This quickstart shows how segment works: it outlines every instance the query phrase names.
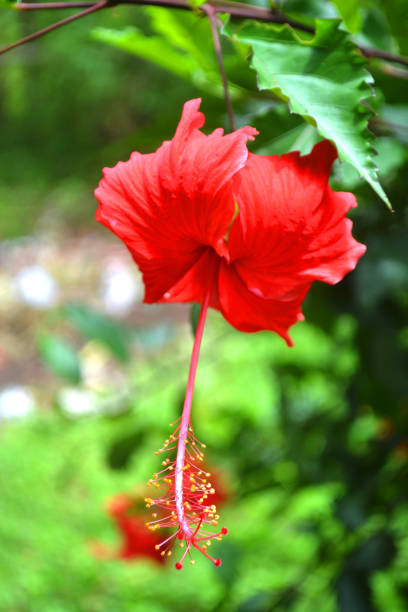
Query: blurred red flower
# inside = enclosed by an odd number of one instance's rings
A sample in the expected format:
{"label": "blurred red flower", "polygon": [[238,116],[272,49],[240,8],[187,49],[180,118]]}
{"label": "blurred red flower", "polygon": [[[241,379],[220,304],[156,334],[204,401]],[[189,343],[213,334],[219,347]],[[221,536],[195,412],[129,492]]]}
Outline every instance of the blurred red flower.
{"label": "blurred red flower", "polygon": [[133,153],[127,162],[120,162],[113,168],[104,168],[104,176],[95,192],[99,206],[95,217],[123,240],[143,274],[146,302],[203,302],[210,291],[209,305],[219,310],[231,325],[245,333],[266,329],[275,331],[291,345],[288,328],[302,317],[301,304],[312,282],[318,280],[333,284],[339,282],[354,267],[366,248],[351,237],[352,222],[344,215],[357,204],[352,193],[333,192],[328,183],[331,166],[337,155],[335,147],[328,141],[319,142],[309,155],[301,157],[298,151],[280,156],[264,156],[248,153],[246,143],[258,133],[253,127],[245,127],[225,136],[220,128],[207,136],[200,131],[206,118],[198,110],[201,99],[186,102],[174,139],[164,142],[154,154]]}
{"label": "blurred red flower", "polygon": [[121,538],[120,546],[115,550],[112,550],[103,544],[98,542],[90,542],[90,549],[93,555],[99,559],[111,560],[116,559],[127,561],[131,561],[140,558],[149,558],[158,563],[163,564],[164,560],[156,546],[160,544],[162,538],[148,529],[146,525],[146,513],[142,499],[137,499],[130,495],[125,493],[116,495],[109,500],[107,506],[107,511],[114,522],[117,528]]}
{"label": "blurred red flower", "polygon": [[162,541],[157,535],[149,531],[145,523],[144,512],[144,508],[138,509],[137,501],[131,497],[125,494],[118,494],[109,500],[107,507],[107,511],[117,527],[121,537],[121,544],[117,551],[113,555],[114,558],[130,561],[140,557],[148,557],[159,563],[163,563],[164,559],[160,556],[160,552],[154,547]]}

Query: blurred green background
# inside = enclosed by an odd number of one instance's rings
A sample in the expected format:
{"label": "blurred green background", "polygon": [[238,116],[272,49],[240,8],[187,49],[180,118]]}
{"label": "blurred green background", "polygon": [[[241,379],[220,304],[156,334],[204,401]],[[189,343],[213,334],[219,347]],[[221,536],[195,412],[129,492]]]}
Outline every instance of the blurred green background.
{"label": "blurred green background", "polygon": [[[159,465],[154,453],[168,434],[168,424],[177,418],[182,402],[192,341],[188,306],[143,306],[141,278],[121,244],[93,221],[96,202],[92,197],[103,167],[128,158],[132,150],[151,151],[173,135],[184,101],[201,95],[208,129],[228,124],[207,22],[197,15],[140,7],[114,7],[0,57],[0,142],[0,612],[225,611],[403,612],[408,609],[408,309],[407,208],[408,81],[389,74],[380,60],[369,63],[376,83],[374,130],[382,181],[396,211],[392,215],[348,165],[335,164],[333,187],[356,192],[360,207],[353,214],[355,236],[369,248],[356,270],[334,288],[316,282],[304,305],[306,321],[294,327],[292,350],[271,333],[243,334],[231,329],[216,312],[210,313],[200,362],[193,410],[196,435],[207,444],[208,462],[219,469],[229,497],[220,514],[230,533],[216,548],[224,564],[217,570],[202,557],[180,573],[140,556],[129,562],[97,559],[91,545],[98,541],[116,550],[121,536],[103,508],[107,498],[121,492],[138,491]],[[225,41],[225,59],[239,125],[250,123],[262,131],[251,150],[278,153],[300,147],[305,153],[317,137],[314,128],[291,114],[272,94],[256,92],[255,75],[247,66],[245,49]],[[390,51],[408,54],[406,0],[353,2],[356,40]],[[1,12],[1,44],[6,44],[69,14]],[[289,14],[306,22],[312,17],[336,17],[336,2],[289,0],[279,4]]]}

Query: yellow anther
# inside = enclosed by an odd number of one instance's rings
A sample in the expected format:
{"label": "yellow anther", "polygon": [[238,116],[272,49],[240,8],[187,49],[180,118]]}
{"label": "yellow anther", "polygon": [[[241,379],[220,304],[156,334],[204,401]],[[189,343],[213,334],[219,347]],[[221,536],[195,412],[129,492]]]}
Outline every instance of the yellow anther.
{"label": "yellow anther", "polygon": [[159,550],[160,546],[159,545],[155,545],[155,550]]}

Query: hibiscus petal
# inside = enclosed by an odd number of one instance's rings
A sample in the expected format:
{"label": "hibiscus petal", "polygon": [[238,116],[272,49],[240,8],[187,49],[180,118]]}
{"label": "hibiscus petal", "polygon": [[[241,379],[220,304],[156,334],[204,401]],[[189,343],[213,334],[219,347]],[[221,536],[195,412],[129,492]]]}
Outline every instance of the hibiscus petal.
{"label": "hibiscus petal", "polygon": [[248,288],[259,295],[283,299],[296,299],[306,282],[321,280],[328,282],[337,282],[354,267],[366,248],[351,237],[351,221],[343,218],[348,209],[356,204],[352,194],[335,194],[327,184],[332,163],[336,156],[335,148],[326,140],[315,146],[310,155],[301,157],[296,153],[280,156],[259,156],[250,154],[246,166],[239,174],[240,184],[235,196],[240,212],[233,224],[229,236],[229,253],[237,271]]}
{"label": "hibiscus petal", "polygon": [[145,301],[150,302],[156,301],[174,284],[179,280],[201,255],[202,247],[195,241],[188,237],[180,238],[175,219],[172,224],[169,219],[160,216],[160,210],[155,210],[146,192],[143,174],[146,166],[150,166],[153,155],[142,155],[134,152],[128,162],[120,162],[113,168],[104,168],[104,177],[95,193],[100,205],[95,215],[97,220],[105,225],[125,243],[142,272],[146,290]]}
{"label": "hibiscus petal", "polygon": [[305,283],[295,299],[285,301],[271,298],[260,297],[248,289],[233,265],[222,261],[220,265],[218,286],[220,309],[226,320],[237,329],[244,332],[254,332],[262,330],[270,330],[280,335],[290,347],[293,343],[288,333],[288,329],[295,323],[304,318],[301,312],[301,304],[311,284]]}
{"label": "hibiscus petal", "polygon": [[127,162],[120,162],[112,169],[104,168],[104,177],[94,193],[100,204],[96,214],[97,220],[104,224],[123,240],[142,271],[146,289],[145,302],[156,302],[182,278],[201,256],[205,246],[211,245],[215,248],[219,241],[226,232],[234,214],[235,208],[232,191],[234,176],[245,164],[248,156],[246,141],[257,133],[253,128],[244,128],[224,137],[221,129],[207,136],[198,130],[204,124],[204,115],[198,111],[201,100],[197,99],[187,102],[173,140],[165,142],[154,154],[144,155],[133,153]]}
{"label": "hibiscus petal", "polygon": [[209,305],[213,308],[220,310],[218,295],[217,278],[220,259],[213,249],[209,248],[205,248],[201,256],[196,262],[178,282],[167,292],[163,296],[159,302],[188,302],[202,303],[209,289],[211,289],[211,293]]}
{"label": "hibiscus petal", "polygon": [[310,241],[306,250],[300,260],[301,274],[302,278],[309,281],[318,280],[331,284],[339,283],[346,274],[354,269],[359,259],[366,251],[366,246],[356,241],[353,237],[351,232],[353,224],[351,220],[343,216],[351,208],[357,206],[356,198],[351,193],[339,192],[334,192],[328,186],[322,205],[324,212],[318,229]]}

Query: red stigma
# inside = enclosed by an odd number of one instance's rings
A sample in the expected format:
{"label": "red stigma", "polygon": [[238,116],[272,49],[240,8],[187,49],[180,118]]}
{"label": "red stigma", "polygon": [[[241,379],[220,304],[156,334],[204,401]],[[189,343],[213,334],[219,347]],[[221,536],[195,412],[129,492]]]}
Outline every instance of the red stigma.
{"label": "red stigma", "polygon": [[183,566],[182,563],[178,562],[175,563],[175,567],[177,570],[181,570]]}

